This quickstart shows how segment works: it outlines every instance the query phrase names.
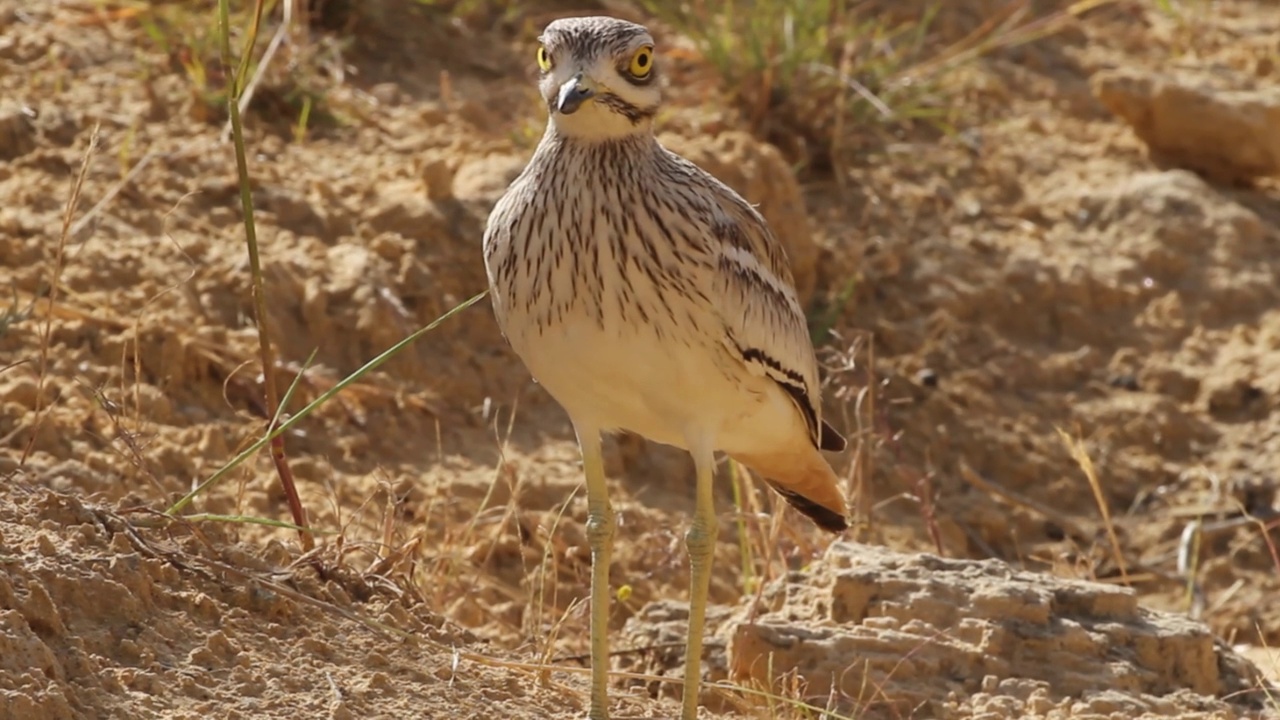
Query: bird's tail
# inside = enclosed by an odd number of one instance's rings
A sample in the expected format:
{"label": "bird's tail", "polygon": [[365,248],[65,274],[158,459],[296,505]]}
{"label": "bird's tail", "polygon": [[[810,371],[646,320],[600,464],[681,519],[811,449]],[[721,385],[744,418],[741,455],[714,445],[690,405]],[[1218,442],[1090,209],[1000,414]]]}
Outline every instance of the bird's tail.
{"label": "bird's tail", "polygon": [[734,453],[732,457],[765,478],[769,485],[797,510],[808,517],[820,527],[831,532],[840,532],[848,528],[846,503],[838,478],[829,464],[814,448],[810,447],[797,453],[761,455]]}

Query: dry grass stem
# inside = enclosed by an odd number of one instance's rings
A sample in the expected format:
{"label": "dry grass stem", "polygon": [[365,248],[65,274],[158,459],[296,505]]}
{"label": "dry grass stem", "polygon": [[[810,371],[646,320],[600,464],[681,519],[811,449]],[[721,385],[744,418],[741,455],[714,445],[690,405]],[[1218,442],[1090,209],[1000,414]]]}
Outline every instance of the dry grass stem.
{"label": "dry grass stem", "polygon": [[36,395],[31,432],[18,463],[19,467],[24,466],[31,453],[44,418],[45,404],[45,389],[49,368],[49,350],[56,307],[65,261],[65,255],[73,221],[90,164],[98,148],[101,127],[99,123],[95,123],[78,172],[73,182],[71,192],[65,207],[61,228],[49,277],[47,309],[40,345]]}
{"label": "dry grass stem", "polygon": [[[227,100],[238,174],[246,245],[252,282],[254,311],[258,332],[262,377],[267,415],[272,419],[267,429],[270,441],[270,455],[281,483],[295,525],[299,527],[299,540],[305,552],[315,548],[314,540],[306,530],[308,526],[307,515],[299,496],[287,456],[284,434],[274,433],[282,409],[276,384],[275,353],[272,343],[266,297],[258,246],[250,177],[239,105],[244,85],[244,81],[263,15],[264,0],[258,0],[250,29],[239,59],[238,67],[231,76]],[[230,43],[229,0],[219,0],[218,7],[221,53],[224,67],[229,71],[233,68]]]}
{"label": "dry grass stem", "polygon": [[1122,582],[1129,584],[1128,573],[1123,551],[1119,541],[1100,479],[1082,439],[1075,438],[1061,429],[1057,429],[1060,438],[1085,475],[1102,517],[1113,554],[1113,558],[1121,574]]}

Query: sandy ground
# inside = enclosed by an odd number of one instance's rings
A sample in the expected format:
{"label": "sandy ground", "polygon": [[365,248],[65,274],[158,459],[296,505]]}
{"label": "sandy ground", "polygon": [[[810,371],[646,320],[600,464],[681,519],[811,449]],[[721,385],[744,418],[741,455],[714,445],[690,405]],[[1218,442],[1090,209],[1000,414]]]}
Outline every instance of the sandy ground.
{"label": "sandy ground", "polygon": [[[664,139],[757,201],[788,244],[806,302],[835,323],[822,342],[830,416],[855,442],[836,462],[857,501],[859,526],[840,541],[822,535],[753,482],[723,483],[708,676],[776,696],[709,688],[707,717],[818,717],[785,701],[792,697],[862,718],[1275,717],[1280,621],[1276,470],[1280,451],[1280,13],[1269,0],[1179,3],[1176,17],[1146,2],[1113,2],[1058,35],[969,62],[946,81],[954,133],[916,126],[870,143],[839,169],[793,170],[795,143],[764,144],[726,98],[714,72],[672,35],[671,108],[661,119]],[[166,521],[157,513],[262,434],[266,421],[232,153],[220,139],[224,115],[193,81],[213,49],[204,27],[182,31],[182,6],[0,1],[0,327],[0,718],[571,718],[584,714],[587,555],[577,452],[567,420],[505,347],[484,302],[463,312],[293,428],[286,441],[304,503],[326,535],[308,556],[290,531],[243,523]],[[556,7],[451,20],[415,3],[379,3],[320,16],[303,51],[287,47],[258,90],[246,116],[271,320],[286,386],[314,349],[294,410],[398,340],[485,287],[479,241],[487,211],[531,151],[543,121],[532,88],[531,29],[555,16]],[[687,581],[682,535],[692,505],[689,462],[679,454],[626,436],[608,444],[608,468],[622,525],[613,573],[614,660],[619,717],[672,717],[679,665]],[[288,519],[270,461],[248,461],[196,502],[193,512]],[[67,243],[56,303],[47,302],[66,203],[96,122],[102,127]],[[1002,5],[969,0],[949,4],[937,21],[941,39],[964,37]],[[1091,468],[1111,520],[1109,533],[1085,469]],[[296,125],[307,98],[314,100],[305,136]],[[222,73],[215,62],[203,68],[216,89]],[[1067,3],[1033,2],[1045,14]]]}

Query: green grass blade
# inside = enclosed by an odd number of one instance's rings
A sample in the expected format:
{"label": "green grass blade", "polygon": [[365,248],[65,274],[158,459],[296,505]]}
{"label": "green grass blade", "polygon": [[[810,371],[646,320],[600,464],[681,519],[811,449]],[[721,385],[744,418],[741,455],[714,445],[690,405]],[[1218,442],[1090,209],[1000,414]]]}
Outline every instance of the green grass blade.
{"label": "green grass blade", "polygon": [[275,519],[240,515],[229,515],[209,513],[200,513],[196,514],[177,516],[182,520],[193,522],[199,522],[203,521],[261,525],[309,533],[315,535],[336,535],[338,531],[310,527],[305,528],[289,522]]}
{"label": "green grass blade", "polygon": [[280,417],[288,406],[295,392],[306,372],[311,366],[318,351],[318,348],[314,348],[286,391],[276,410],[268,429],[273,428],[279,423]]}
{"label": "green grass blade", "polygon": [[178,513],[203,492],[220,481],[236,467],[255,454],[275,437],[288,430],[312,412],[365,374],[375,369],[393,357],[410,344],[437,327],[446,320],[476,303],[488,294],[487,289],[451,309],[426,326],[414,332],[379,355],[323,393],[301,410],[237,455],[229,462],[165,511],[169,516]]}

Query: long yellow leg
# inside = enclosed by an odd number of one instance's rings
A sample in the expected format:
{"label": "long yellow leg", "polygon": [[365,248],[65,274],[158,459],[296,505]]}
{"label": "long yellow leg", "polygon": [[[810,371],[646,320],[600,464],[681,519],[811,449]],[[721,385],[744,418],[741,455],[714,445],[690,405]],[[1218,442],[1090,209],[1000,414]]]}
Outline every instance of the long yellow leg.
{"label": "long yellow leg", "polygon": [[590,611],[590,630],[591,682],[589,720],[608,720],[608,699],[607,695],[609,662],[608,640],[607,636],[610,598],[609,573],[616,520],[609,501],[603,462],[600,432],[593,430],[578,429],[578,435],[583,461],[587,490],[588,509],[587,536],[592,556]]}
{"label": "long yellow leg", "polygon": [[713,497],[714,455],[710,450],[701,451],[695,447],[693,454],[696,470],[696,489],[695,510],[692,524],[686,535],[686,544],[690,558],[691,577],[689,619],[681,720],[697,720],[705,614],[708,597],[713,553],[716,541],[717,528]]}

